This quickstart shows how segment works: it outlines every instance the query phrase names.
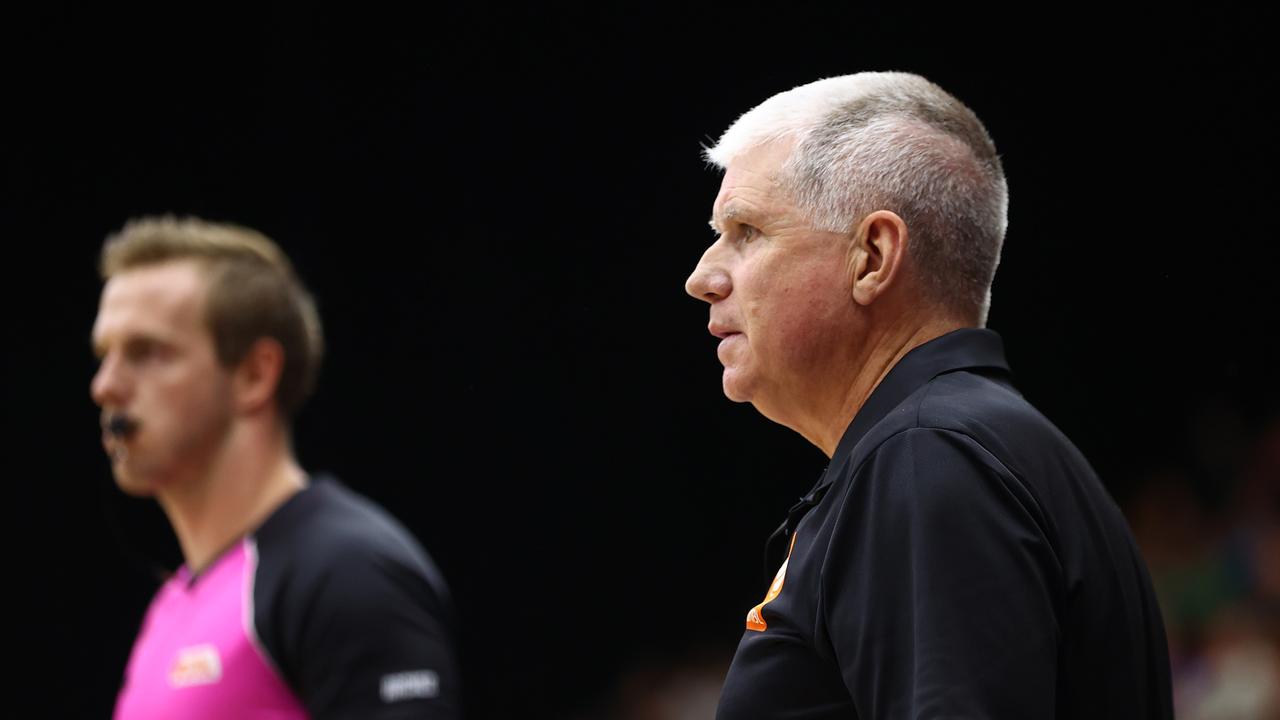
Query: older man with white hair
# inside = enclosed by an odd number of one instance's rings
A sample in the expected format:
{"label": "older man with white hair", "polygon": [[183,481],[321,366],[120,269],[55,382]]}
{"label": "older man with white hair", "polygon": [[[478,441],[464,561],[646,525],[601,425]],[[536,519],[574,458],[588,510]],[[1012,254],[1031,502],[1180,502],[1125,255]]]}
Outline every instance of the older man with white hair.
{"label": "older man with white hair", "polygon": [[999,336],[983,328],[1006,226],[1007,192],[1002,166],[988,133],[973,112],[930,81],[907,73],[865,73],[822,80],[774,96],[738,119],[706,155],[726,173],[711,216],[717,236],[686,283],[688,294],[709,303],[725,395],[800,433],[831,459],[820,480],[790,511],[773,539],[787,552],[763,600],[747,613],[746,629],[725,682],[718,718],[1171,718],[1169,651],[1148,574],[1122,515],[1081,453],[1015,390]]}

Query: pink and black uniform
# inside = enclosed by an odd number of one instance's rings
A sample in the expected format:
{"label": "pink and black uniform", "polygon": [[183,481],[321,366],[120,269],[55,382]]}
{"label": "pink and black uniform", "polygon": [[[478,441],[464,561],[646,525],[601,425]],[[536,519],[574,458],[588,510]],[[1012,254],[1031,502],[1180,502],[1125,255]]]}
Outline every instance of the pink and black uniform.
{"label": "pink and black uniform", "polygon": [[161,588],[151,603],[129,660],[115,712],[117,720],[169,718],[205,719],[382,718],[457,718],[459,692],[448,596],[440,573],[410,533],[377,505],[330,479],[320,479],[288,500],[251,534],[235,544],[197,576],[182,567]]}

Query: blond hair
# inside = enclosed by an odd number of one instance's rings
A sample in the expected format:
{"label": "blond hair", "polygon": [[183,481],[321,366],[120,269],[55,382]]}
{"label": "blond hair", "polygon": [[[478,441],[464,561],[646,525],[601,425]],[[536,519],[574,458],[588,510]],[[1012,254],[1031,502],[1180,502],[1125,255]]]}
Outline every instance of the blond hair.
{"label": "blond hair", "polygon": [[220,364],[231,368],[240,362],[258,339],[272,338],[284,348],[284,363],[276,393],[277,404],[286,418],[292,417],[313,390],[323,353],[323,334],[315,301],[298,278],[289,259],[271,239],[257,231],[237,225],[211,222],[197,218],[165,216],[132,219],[117,233],[108,237],[101,250],[100,273],[104,280],[132,269],[177,260],[195,260],[203,264],[209,285],[204,317],[212,336]]}

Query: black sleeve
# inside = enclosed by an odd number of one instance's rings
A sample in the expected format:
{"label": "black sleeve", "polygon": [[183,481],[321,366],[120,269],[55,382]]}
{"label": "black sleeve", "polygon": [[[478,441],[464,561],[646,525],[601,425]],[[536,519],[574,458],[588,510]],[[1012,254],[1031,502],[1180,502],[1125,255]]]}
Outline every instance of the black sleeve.
{"label": "black sleeve", "polygon": [[458,678],[444,599],[419,569],[369,548],[357,546],[340,550],[329,557],[306,606],[292,609],[298,614],[280,620],[294,626],[295,649],[288,661],[295,691],[316,720],[344,718],[458,718]]}
{"label": "black sleeve", "polygon": [[832,648],[860,717],[871,720],[913,718],[1046,718],[1054,715],[1061,575],[1035,500],[1007,468],[968,436],[947,430],[916,428],[892,436],[865,462],[852,480],[823,570],[822,611]]}

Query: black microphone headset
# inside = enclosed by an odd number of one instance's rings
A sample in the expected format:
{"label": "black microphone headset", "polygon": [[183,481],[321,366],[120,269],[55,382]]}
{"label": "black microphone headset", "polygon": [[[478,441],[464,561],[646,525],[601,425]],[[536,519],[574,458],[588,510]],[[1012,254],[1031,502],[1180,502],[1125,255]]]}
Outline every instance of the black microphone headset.
{"label": "black microphone headset", "polygon": [[116,437],[122,439],[133,433],[138,428],[139,422],[122,414],[116,413],[111,416],[105,424],[104,428],[107,432]]}

